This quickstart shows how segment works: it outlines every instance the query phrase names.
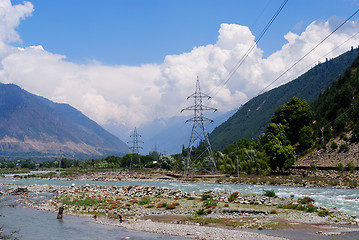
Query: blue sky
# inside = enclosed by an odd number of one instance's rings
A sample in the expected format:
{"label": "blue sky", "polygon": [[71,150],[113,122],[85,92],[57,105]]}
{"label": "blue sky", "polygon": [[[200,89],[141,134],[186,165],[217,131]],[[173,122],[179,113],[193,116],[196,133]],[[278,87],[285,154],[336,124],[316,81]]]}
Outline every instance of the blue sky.
{"label": "blue sky", "polygon": [[[161,63],[166,55],[179,54],[191,51],[192,47],[214,44],[217,40],[220,23],[230,23],[248,26],[254,35],[258,36],[261,31],[283,1],[275,0],[266,0],[260,1],[246,0],[242,1],[234,0],[157,0],[153,1],[145,0],[52,0],[30,0],[35,9],[32,16],[21,21],[17,29],[22,41],[14,44],[18,46],[42,45],[46,51],[59,54],[65,55],[68,61],[84,64],[94,61],[109,65],[135,65]],[[283,36],[289,32],[300,33],[313,21],[319,19],[326,20],[333,16],[344,19],[353,13],[359,6],[359,1],[347,0],[291,0],[286,5],[258,46],[264,51],[265,57],[280,49],[286,41]],[[12,0],[13,5],[22,4],[23,0]]]}

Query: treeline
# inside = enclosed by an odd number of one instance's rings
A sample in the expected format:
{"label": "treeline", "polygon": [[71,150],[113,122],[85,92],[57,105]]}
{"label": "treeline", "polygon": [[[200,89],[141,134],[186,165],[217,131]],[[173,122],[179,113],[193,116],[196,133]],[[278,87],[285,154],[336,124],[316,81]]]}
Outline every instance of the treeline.
{"label": "treeline", "polygon": [[72,159],[64,158],[57,160],[40,161],[28,160],[0,160],[0,168],[7,169],[18,169],[20,168],[33,170],[38,169],[53,169],[60,168],[64,169],[68,168],[91,169],[116,169],[120,168],[127,169],[132,168],[136,169],[143,168],[158,168],[170,170],[182,169],[183,167],[182,160],[180,155],[160,155],[158,152],[154,151],[145,156],[137,154],[128,154],[122,157],[116,156],[109,156],[105,158],[94,159],[80,160],[76,160]]}

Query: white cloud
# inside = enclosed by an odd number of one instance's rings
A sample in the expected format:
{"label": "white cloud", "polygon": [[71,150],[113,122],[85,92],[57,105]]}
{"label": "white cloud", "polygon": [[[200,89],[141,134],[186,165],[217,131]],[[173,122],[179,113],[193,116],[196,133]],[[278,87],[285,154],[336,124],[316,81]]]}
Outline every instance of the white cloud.
{"label": "white cloud", "polygon": [[[0,0],[0,25],[6,24],[0,28],[0,82],[7,83],[14,83],[31,92],[56,101],[69,103],[100,124],[115,122],[127,125],[129,127],[140,126],[157,118],[168,118],[175,115],[179,115],[181,109],[194,103],[186,101],[186,97],[194,92],[196,77],[200,77],[202,90],[210,95],[215,95],[212,101],[206,105],[212,104],[221,111],[225,111],[238,107],[254,96],[290,66],[294,63],[337,26],[338,20],[334,18],[324,21],[317,21],[312,23],[300,34],[288,33],[285,37],[288,43],[267,58],[263,58],[263,51],[256,47],[225,87],[218,87],[226,78],[228,74],[254,42],[255,38],[248,27],[234,24],[221,24],[217,43],[193,48],[190,52],[177,55],[167,55],[162,64],[150,64],[139,66],[104,66],[96,62],[89,64],[81,65],[67,61],[65,56],[48,52],[40,46],[30,46],[22,49],[11,47],[7,43],[20,40],[15,30],[21,19],[32,14],[33,8],[31,4],[26,2],[22,5],[12,6],[8,1]],[[285,77],[281,81],[288,81],[303,73],[302,68],[312,63],[348,38],[359,30],[359,22],[350,22],[343,30],[336,33]],[[333,57],[350,49],[352,45],[357,46],[357,38],[349,41],[328,57]]]}
{"label": "white cloud", "polygon": [[12,6],[10,0],[0,0],[0,40],[3,42],[12,42],[20,40],[19,34],[14,30],[19,24],[21,19],[32,15],[33,10],[33,5],[29,2],[25,1],[23,4]]}

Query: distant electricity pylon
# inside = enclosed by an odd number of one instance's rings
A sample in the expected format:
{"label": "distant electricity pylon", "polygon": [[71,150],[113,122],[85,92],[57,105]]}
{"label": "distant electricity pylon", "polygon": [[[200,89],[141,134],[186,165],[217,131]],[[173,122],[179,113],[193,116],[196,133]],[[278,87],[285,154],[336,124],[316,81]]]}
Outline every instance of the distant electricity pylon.
{"label": "distant electricity pylon", "polygon": [[[196,165],[201,166],[202,170],[205,170],[213,174],[217,172],[217,168],[215,163],[213,154],[208,136],[206,132],[204,123],[208,121],[212,122],[214,121],[203,116],[203,111],[217,111],[217,109],[203,105],[201,100],[204,98],[210,99],[211,97],[201,92],[199,79],[197,76],[196,88],[195,93],[187,97],[187,101],[190,98],[194,98],[194,105],[183,109],[182,108],[181,112],[188,110],[193,111],[193,117],[185,122],[193,122],[193,125],[190,139],[188,147],[187,155],[184,161],[184,176],[187,177],[191,173],[196,172]],[[197,153],[198,154],[192,154],[192,147],[197,147]],[[191,154],[196,156],[191,156]],[[200,152],[198,152],[199,148]]]}
{"label": "distant electricity pylon", "polygon": [[141,163],[139,153],[139,149],[142,149],[142,147],[138,145],[141,143],[145,143],[142,141],[138,139],[142,136],[138,134],[137,131],[136,127],[135,127],[133,132],[130,136],[132,139],[132,141],[129,141],[128,144],[132,144],[132,145],[129,149],[131,153],[131,157],[130,168],[131,169],[133,165],[134,155],[136,154],[138,158],[139,167],[141,168]]}

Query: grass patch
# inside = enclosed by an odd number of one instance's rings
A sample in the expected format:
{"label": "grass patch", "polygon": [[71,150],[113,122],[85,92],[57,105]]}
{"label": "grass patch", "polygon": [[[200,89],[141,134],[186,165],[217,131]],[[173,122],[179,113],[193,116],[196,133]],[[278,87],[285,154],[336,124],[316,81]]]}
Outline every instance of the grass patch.
{"label": "grass patch", "polygon": [[151,201],[149,197],[143,197],[143,199],[142,197],[140,201],[138,201],[139,206],[140,205],[148,205]]}

